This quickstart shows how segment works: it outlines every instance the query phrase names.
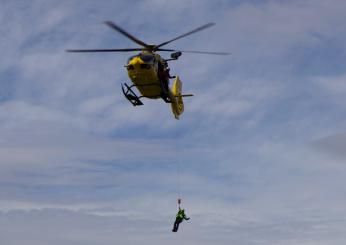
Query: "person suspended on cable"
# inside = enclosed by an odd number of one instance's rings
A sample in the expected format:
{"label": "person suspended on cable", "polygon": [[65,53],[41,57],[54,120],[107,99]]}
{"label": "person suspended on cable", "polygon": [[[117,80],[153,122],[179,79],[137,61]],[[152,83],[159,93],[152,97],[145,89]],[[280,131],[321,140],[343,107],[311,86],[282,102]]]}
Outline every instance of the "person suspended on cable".
{"label": "person suspended on cable", "polygon": [[179,210],[176,216],[176,220],[175,220],[173,229],[172,230],[173,232],[177,232],[179,227],[179,225],[183,220],[187,220],[191,219],[189,218],[185,215],[185,211],[179,207]]}

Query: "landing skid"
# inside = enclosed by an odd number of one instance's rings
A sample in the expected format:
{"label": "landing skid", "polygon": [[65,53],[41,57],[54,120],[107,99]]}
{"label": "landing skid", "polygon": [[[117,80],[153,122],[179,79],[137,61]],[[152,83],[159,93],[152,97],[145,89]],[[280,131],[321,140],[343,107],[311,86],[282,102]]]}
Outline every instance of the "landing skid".
{"label": "landing skid", "polygon": [[172,103],[171,99],[168,93],[162,93],[156,96],[139,96],[131,89],[134,87],[153,86],[161,86],[156,83],[152,83],[146,84],[136,85],[134,84],[130,86],[125,83],[120,85],[122,85],[122,91],[127,100],[134,106],[138,106],[143,105],[143,103],[140,99],[144,97],[146,98],[153,99],[160,97],[161,98],[167,103]]}
{"label": "landing skid", "polygon": [[130,103],[134,106],[138,106],[143,105],[143,104],[140,99],[141,98],[137,96],[135,92],[131,89],[134,85],[130,86],[129,86],[125,83],[120,85],[122,85],[122,91],[124,95]]}

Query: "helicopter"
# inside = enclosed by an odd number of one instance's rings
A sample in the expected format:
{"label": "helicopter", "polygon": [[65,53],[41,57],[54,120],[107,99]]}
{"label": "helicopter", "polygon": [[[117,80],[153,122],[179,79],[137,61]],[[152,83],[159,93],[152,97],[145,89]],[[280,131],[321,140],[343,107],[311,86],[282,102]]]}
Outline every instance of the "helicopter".
{"label": "helicopter", "polygon": [[[102,49],[69,49],[65,51],[70,52],[86,53],[105,52],[127,52],[140,51],[140,53],[129,57],[125,66],[132,84],[121,83],[123,93],[126,99],[134,106],[138,106],[143,105],[142,98],[155,99],[161,98],[165,103],[170,103],[172,112],[175,118],[178,119],[184,110],[184,106],[183,97],[190,97],[194,95],[190,94],[182,94],[182,82],[178,76],[171,76],[169,73],[168,61],[177,60],[184,53],[212,54],[213,55],[227,55],[230,53],[222,52],[188,51],[186,51],[175,49],[165,49],[161,47],[174,41],[210,27],[214,25],[214,23],[210,23],[206,24],[174,38],[156,45],[146,43],[132,35],[111,21],[105,21],[104,23],[112,29],[118,32],[142,47],[140,48]],[[157,52],[159,51],[172,52],[169,59],[163,59]],[[169,79],[174,79],[173,85],[169,88]],[[139,91],[140,95],[139,97],[133,89],[134,87]]]}

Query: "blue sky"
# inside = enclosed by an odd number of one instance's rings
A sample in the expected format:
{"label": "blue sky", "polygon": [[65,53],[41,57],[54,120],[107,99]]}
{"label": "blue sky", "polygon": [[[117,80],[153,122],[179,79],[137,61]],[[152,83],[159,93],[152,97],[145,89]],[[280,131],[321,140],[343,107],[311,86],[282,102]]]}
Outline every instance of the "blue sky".
{"label": "blue sky", "polygon": [[[81,244],[175,244],[179,242],[199,244],[345,244],[346,238],[345,202],[346,152],[345,102],[346,88],[346,30],[345,1],[310,1],[168,1],[154,0],[132,1],[19,1],[2,1],[0,11],[0,48],[2,56],[0,63],[0,233],[2,245]],[[123,66],[130,54],[67,54],[64,49],[81,48],[116,48],[137,47],[133,43],[103,24],[105,20],[113,21],[147,43],[160,43],[209,22],[216,22],[214,27],[167,45],[167,48],[231,52],[230,57],[184,54],[179,61],[170,63],[171,73],[181,76],[184,90],[196,96],[185,100],[185,111],[180,121],[174,120],[168,105],[158,100],[145,100],[143,107],[133,108],[122,95],[120,84],[129,80]],[[182,196],[184,206],[191,220],[182,224],[180,232],[172,235],[171,229],[177,207],[175,202],[179,191]],[[181,168],[178,182],[177,165]]]}

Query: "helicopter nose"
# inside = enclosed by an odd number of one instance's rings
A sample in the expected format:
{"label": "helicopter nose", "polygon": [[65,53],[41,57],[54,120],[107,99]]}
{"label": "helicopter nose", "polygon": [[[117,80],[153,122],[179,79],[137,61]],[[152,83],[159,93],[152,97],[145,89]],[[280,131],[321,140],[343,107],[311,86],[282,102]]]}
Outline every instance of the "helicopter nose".
{"label": "helicopter nose", "polygon": [[139,70],[149,70],[151,67],[151,65],[139,59],[135,59],[130,61],[128,67],[130,67],[130,69]]}
{"label": "helicopter nose", "polygon": [[130,60],[127,66],[128,75],[129,75],[131,79],[137,79],[139,74],[140,69],[140,65],[141,63],[139,59],[135,58],[131,60]]}
{"label": "helicopter nose", "polygon": [[135,70],[136,67],[138,62],[134,60],[130,60],[127,65],[128,66],[126,66],[128,71],[132,71]]}
{"label": "helicopter nose", "polygon": [[136,69],[140,67],[140,63],[139,60],[135,59],[134,59],[130,61],[128,65],[128,70],[129,68],[132,69]]}

